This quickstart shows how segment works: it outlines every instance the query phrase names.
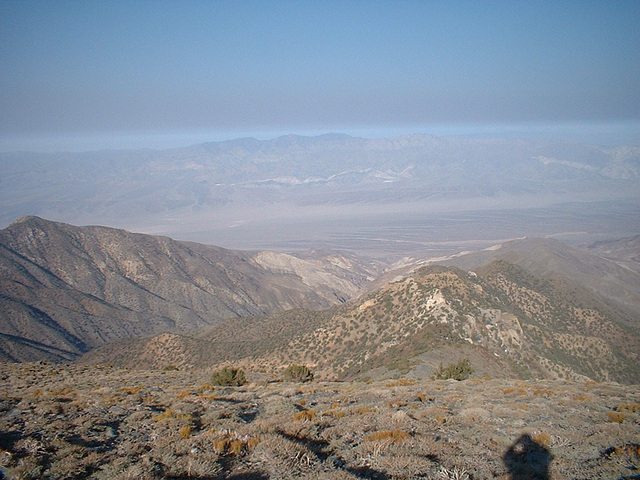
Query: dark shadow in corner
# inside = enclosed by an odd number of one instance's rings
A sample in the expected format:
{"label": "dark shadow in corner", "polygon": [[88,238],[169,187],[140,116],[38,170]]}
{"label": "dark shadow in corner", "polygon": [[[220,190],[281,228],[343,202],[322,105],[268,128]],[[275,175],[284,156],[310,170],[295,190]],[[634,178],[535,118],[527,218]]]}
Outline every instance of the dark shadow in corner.
{"label": "dark shadow in corner", "polygon": [[511,480],[549,480],[549,466],[553,458],[550,452],[547,448],[533,440],[530,435],[524,434],[505,452],[503,459],[506,467],[510,475]]}

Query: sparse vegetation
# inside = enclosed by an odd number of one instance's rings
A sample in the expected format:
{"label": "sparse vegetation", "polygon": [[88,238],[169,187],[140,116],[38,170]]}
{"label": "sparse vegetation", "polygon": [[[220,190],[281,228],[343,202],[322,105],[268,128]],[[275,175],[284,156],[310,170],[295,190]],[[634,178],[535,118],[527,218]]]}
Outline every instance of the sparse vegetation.
{"label": "sparse vegetation", "polygon": [[441,364],[432,377],[435,380],[441,380],[452,379],[460,381],[467,379],[473,374],[474,370],[472,367],[469,359],[465,358],[453,364],[451,364],[445,367]]}
{"label": "sparse vegetation", "polygon": [[211,380],[212,385],[225,386],[243,386],[246,382],[246,377],[244,371],[241,369],[229,367],[223,367],[213,373]]}
{"label": "sparse vegetation", "polygon": [[305,365],[291,365],[286,368],[283,374],[285,381],[295,382],[299,382],[303,383],[312,381],[314,377],[314,373]]}
{"label": "sparse vegetation", "polygon": [[[203,381],[210,376],[210,371],[185,369],[171,372],[37,364],[0,364],[0,375],[6,388],[0,391],[0,472],[6,478],[55,480],[88,478],[100,480],[187,478],[251,478],[356,480],[366,478],[483,479],[507,480],[511,478],[503,457],[522,435],[530,438],[530,447],[548,449],[554,478],[625,478],[630,470],[640,469],[640,457],[637,440],[640,436],[640,400],[636,386],[560,381],[485,380],[481,382],[436,382],[406,378],[368,382],[323,382],[295,385],[279,382],[260,383],[253,381],[238,389],[216,388]],[[257,371],[247,370],[252,381]],[[526,391],[526,403],[518,390]]]}

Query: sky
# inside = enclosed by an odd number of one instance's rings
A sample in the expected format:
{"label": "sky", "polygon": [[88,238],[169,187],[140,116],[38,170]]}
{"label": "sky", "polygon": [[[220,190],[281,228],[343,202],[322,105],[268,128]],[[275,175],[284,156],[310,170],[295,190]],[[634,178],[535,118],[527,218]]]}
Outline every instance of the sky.
{"label": "sky", "polygon": [[377,137],[407,133],[466,134],[498,133],[552,135],[559,132],[610,143],[640,144],[640,1],[428,1],[285,1],[141,1],[3,1],[0,7],[0,150],[162,147],[247,136],[266,137],[289,133],[310,134],[341,132]]}

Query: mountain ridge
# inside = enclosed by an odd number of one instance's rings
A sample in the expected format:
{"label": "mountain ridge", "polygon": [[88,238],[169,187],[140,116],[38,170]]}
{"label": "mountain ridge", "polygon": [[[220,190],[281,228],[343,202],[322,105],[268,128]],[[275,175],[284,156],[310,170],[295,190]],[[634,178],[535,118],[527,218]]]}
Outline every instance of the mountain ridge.
{"label": "mountain ridge", "polygon": [[312,251],[296,255],[259,251],[237,251],[103,227],[78,227],[26,216],[0,232],[0,301],[2,305],[0,352],[7,360],[50,360],[107,363],[137,368],[193,368],[230,364],[276,376],[287,364],[309,364],[324,379],[378,378],[404,374],[426,379],[439,363],[469,357],[482,375],[515,378],[589,379],[640,384],[640,324],[628,308],[640,276],[610,260],[553,240],[524,238],[477,252],[454,256],[448,266],[419,261],[392,272],[382,263],[334,252]]}
{"label": "mountain ridge", "polygon": [[[453,267],[434,265],[422,267],[359,298],[325,311],[313,313],[301,310],[238,322],[227,321],[201,331],[190,332],[186,337],[155,337],[129,342],[117,342],[88,353],[79,360],[84,363],[115,362],[118,366],[156,368],[174,365],[185,368],[232,364],[256,372],[266,372],[275,377],[289,364],[306,364],[315,369],[320,378],[346,380],[402,376],[429,378],[440,364],[470,358],[480,376],[515,378],[546,378],[574,380],[615,381],[634,384],[639,382],[640,326],[630,327],[604,304],[588,297],[580,286],[566,280],[563,284],[534,275],[518,265],[501,260],[493,260],[474,273]],[[159,344],[171,345],[171,349],[158,349]]]}
{"label": "mountain ridge", "polygon": [[614,256],[608,258],[602,255],[593,255],[594,249],[569,248],[557,239],[538,239],[524,238],[511,241],[477,252],[471,252],[435,262],[446,265],[457,266],[466,270],[472,270],[492,260],[501,259],[518,265],[535,274],[546,277],[553,277],[560,283],[566,278],[586,289],[607,303],[611,308],[623,310],[628,317],[640,318],[640,279],[639,272],[631,271]]}
{"label": "mountain ridge", "polygon": [[381,266],[371,262],[371,270],[364,264],[349,270],[342,268],[329,258],[315,261],[296,259],[285,254],[272,254],[282,265],[277,269],[259,260],[260,252],[242,252],[191,243],[181,243],[166,237],[156,237],[103,227],[79,227],[48,221],[33,216],[22,218],[0,233],[0,267],[2,271],[0,282],[3,308],[2,323],[5,355],[11,351],[9,358],[29,354],[30,347],[23,352],[14,344],[17,337],[29,340],[48,338],[44,343],[66,352],[62,357],[54,355],[53,360],[68,360],[94,347],[117,338],[146,335],[167,331],[181,331],[210,325],[221,319],[265,314],[298,307],[317,309],[343,302],[362,288]]}

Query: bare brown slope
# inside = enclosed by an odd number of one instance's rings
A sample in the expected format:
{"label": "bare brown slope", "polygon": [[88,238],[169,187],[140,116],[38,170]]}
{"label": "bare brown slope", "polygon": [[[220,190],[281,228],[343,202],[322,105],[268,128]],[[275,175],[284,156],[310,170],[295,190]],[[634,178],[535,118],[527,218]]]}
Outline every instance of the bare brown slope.
{"label": "bare brown slope", "polygon": [[363,266],[358,274],[341,267],[336,259],[309,261],[283,254],[240,252],[102,227],[79,227],[48,221],[35,217],[24,217],[0,232],[0,300],[2,307],[0,322],[0,356],[6,360],[67,360],[105,343],[119,338],[144,336],[166,331],[184,331],[211,325],[223,319],[270,314],[292,308],[324,308],[344,301],[355,295],[371,274]]}
{"label": "bare brown slope", "polygon": [[588,247],[588,251],[599,255],[603,257],[614,261],[620,265],[633,271],[640,274],[640,234],[632,237],[614,240],[597,242]]}

